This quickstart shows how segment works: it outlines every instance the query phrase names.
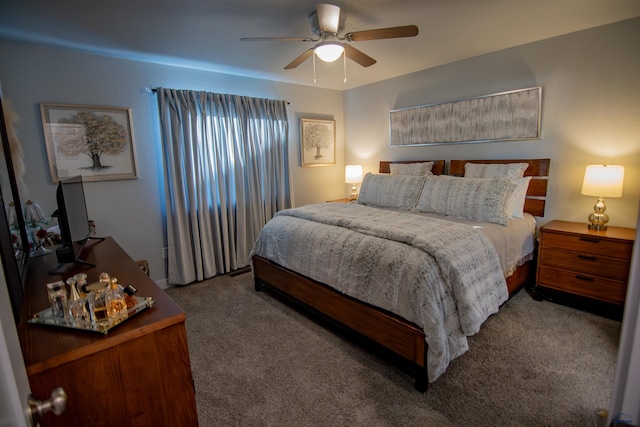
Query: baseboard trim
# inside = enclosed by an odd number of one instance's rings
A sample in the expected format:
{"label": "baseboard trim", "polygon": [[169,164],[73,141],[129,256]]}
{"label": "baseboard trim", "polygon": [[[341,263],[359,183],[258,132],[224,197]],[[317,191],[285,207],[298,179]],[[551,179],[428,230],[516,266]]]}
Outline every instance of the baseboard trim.
{"label": "baseboard trim", "polygon": [[166,278],[154,282],[162,289],[167,289],[170,287],[167,279]]}

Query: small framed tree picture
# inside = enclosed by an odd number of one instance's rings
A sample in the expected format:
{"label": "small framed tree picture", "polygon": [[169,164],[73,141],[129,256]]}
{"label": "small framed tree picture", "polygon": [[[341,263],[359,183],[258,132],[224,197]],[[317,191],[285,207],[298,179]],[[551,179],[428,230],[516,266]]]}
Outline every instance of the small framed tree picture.
{"label": "small framed tree picture", "polygon": [[303,167],[312,166],[322,166],[335,164],[335,120],[322,120],[301,118],[301,154]]}
{"label": "small framed tree picture", "polygon": [[116,180],[137,178],[137,167],[130,109],[124,108],[40,103],[45,141],[52,182],[56,184],[59,180],[81,175],[84,181]]}

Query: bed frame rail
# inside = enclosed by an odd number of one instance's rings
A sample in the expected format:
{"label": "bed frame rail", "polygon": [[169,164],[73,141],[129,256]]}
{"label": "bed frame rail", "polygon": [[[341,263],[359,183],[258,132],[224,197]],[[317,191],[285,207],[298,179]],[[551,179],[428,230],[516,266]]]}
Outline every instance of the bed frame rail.
{"label": "bed frame rail", "polygon": [[425,335],[421,328],[394,315],[347,296],[321,283],[295,273],[259,256],[252,257],[256,291],[269,290],[307,311],[311,311],[316,316],[347,333],[369,341],[361,344],[376,344],[376,349],[381,350],[386,349],[401,359],[393,362],[408,372],[415,378],[415,388],[421,392],[425,392],[427,388],[426,346]]}

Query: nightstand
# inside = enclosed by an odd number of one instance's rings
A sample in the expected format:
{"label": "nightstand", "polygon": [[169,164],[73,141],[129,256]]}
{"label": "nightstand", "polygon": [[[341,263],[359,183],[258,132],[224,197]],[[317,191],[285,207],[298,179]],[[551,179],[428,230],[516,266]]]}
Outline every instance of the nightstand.
{"label": "nightstand", "polygon": [[631,228],[610,227],[603,231],[589,230],[587,224],[562,221],[552,221],[540,228],[540,240],[538,258],[537,283],[534,292],[535,298],[556,300],[563,303],[577,303],[579,307],[605,314],[621,315],[625,300],[632,251],[636,232]]}
{"label": "nightstand", "polygon": [[340,198],[342,199],[329,200],[326,202],[333,202],[348,203],[352,201],[348,198]]}

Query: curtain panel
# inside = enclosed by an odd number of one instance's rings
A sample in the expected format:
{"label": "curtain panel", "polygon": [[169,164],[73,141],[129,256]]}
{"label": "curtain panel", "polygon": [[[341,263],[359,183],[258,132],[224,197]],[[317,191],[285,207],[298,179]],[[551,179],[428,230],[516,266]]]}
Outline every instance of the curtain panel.
{"label": "curtain panel", "polygon": [[164,161],[168,250],[168,279],[170,284],[185,284],[202,280],[247,266],[250,262],[250,252],[262,228],[277,211],[291,207],[291,189],[288,159],[288,122],[285,101],[263,99],[216,93],[157,88]]}

